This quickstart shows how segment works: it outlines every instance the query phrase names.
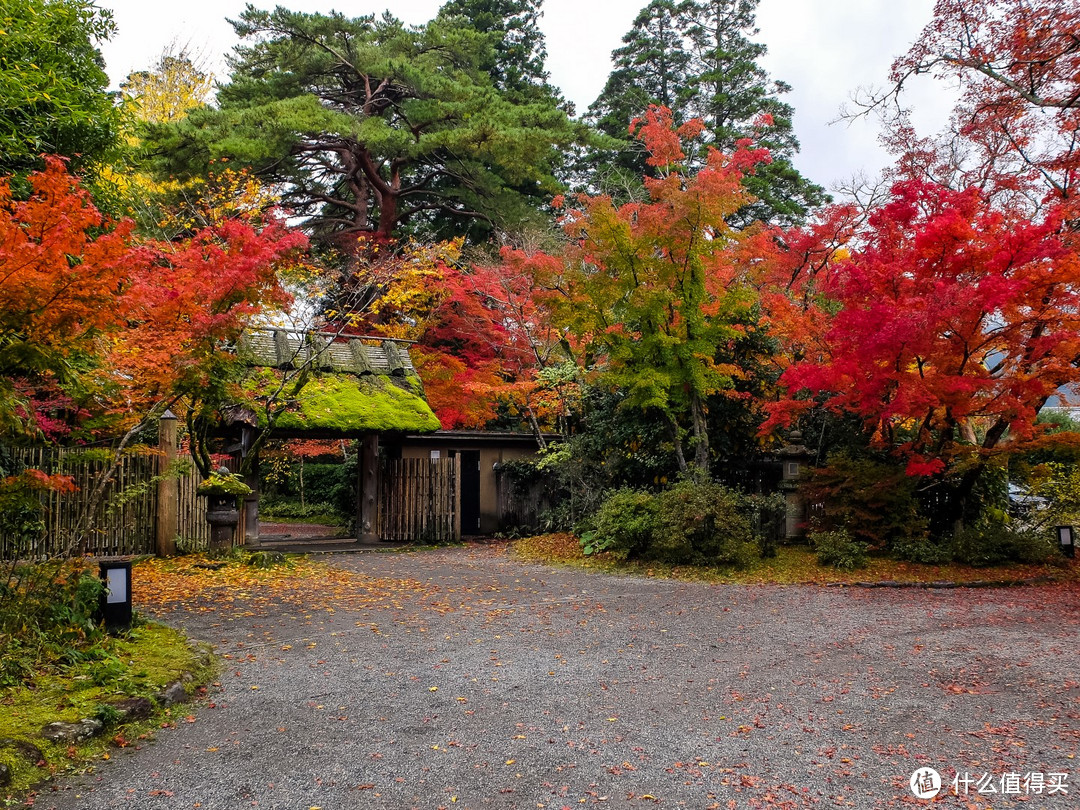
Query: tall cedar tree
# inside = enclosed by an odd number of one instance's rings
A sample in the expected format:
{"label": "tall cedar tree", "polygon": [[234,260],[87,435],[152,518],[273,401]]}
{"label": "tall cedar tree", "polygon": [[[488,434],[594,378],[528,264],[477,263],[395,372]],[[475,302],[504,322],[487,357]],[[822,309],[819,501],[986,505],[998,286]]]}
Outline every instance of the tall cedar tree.
{"label": "tall cedar tree", "polygon": [[534,217],[540,201],[557,187],[551,171],[560,150],[575,140],[578,129],[550,100],[516,103],[482,68],[493,63],[492,38],[462,26],[460,18],[440,19],[412,28],[387,14],[380,18],[298,13],[279,8],[269,13],[248,6],[234,26],[245,42],[231,59],[231,82],[219,91],[217,110],[195,110],[180,124],[157,134],[158,153],[176,168],[203,172],[212,158],[230,158],[252,167],[261,178],[284,189],[283,204],[307,218],[308,230],[315,239],[354,252],[359,236],[378,242],[405,231],[426,235],[485,235],[498,225],[513,226]]}
{"label": "tall cedar tree", "polygon": [[114,33],[111,13],[83,0],[5,0],[0,6],[0,177],[43,169],[42,154],[52,154],[68,158],[73,169],[81,169],[102,160],[117,143],[120,129],[120,114],[107,90],[109,83],[97,45]]}
{"label": "tall cedar tree", "polygon": [[682,112],[690,86],[690,54],[684,46],[684,31],[682,14],[688,3],[671,0],[652,0],[637,16],[630,31],[623,37],[623,46],[612,52],[613,69],[599,97],[589,108],[588,115],[599,130],[619,141],[618,149],[600,169],[609,175],[596,178],[595,184],[601,188],[639,186],[644,175],[648,174],[647,163],[648,154],[642,142],[629,137],[628,125],[652,104]]}
{"label": "tall cedar tree", "polygon": [[[631,142],[625,125],[628,119],[642,114],[649,103],[670,107],[677,123],[699,117],[706,125],[704,145],[731,152],[741,138],[751,138],[771,151],[772,162],[747,179],[747,188],[756,199],[732,217],[734,225],[745,225],[756,220],[789,225],[803,220],[809,211],[827,200],[823,189],[803,178],[790,162],[799,149],[792,127],[793,108],[780,98],[791,86],[771,79],[757,61],[766,53],[766,47],[749,39],[758,33],[754,23],[757,0],[711,0],[707,2],[654,0],[637,17],[621,48],[612,53],[615,67],[600,97],[590,106],[590,117],[604,133],[624,141],[611,159],[611,165],[643,173],[646,168],[645,155]],[[703,165],[705,151],[697,157],[696,165]]]}

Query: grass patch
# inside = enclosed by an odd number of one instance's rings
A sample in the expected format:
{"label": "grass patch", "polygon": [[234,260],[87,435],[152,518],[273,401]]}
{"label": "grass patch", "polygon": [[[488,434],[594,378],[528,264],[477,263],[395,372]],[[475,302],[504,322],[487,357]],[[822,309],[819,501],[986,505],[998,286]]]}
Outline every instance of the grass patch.
{"label": "grass patch", "polygon": [[104,708],[109,701],[126,697],[150,697],[189,671],[194,676],[187,687],[192,690],[206,683],[213,676],[213,667],[200,666],[197,653],[190,648],[183,633],[160,624],[148,623],[134,627],[126,634],[107,637],[81,652],[75,661],[64,666],[44,668],[30,682],[0,690],[0,737],[33,744],[43,753],[43,762],[33,763],[11,747],[0,746],[0,761],[12,768],[12,784],[0,790],[10,804],[17,796],[49,777],[68,770],[92,768],[92,761],[110,757],[110,751],[146,737],[153,729],[170,720],[170,713],[188,711],[181,707],[167,709],[153,719],[123,726],[108,725],[102,735],[78,746],[53,743],[39,736],[43,726],[56,721],[75,722],[87,717],[108,720],[115,715]]}
{"label": "grass patch", "polygon": [[602,553],[585,556],[577,538],[567,532],[525,538],[514,543],[514,552],[525,561],[561,565],[614,574],[725,584],[815,584],[894,581],[904,583],[923,583],[950,581],[959,583],[992,580],[1011,581],[1037,578],[1058,581],[1078,581],[1080,576],[1077,565],[1071,561],[1064,565],[1011,565],[986,568],[977,568],[956,563],[928,565],[870,556],[865,567],[851,573],[820,566],[813,551],[805,546],[780,546],[775,558],[759,559],[746,569],[677,565],[632,560],[621,562],[612,554]]}

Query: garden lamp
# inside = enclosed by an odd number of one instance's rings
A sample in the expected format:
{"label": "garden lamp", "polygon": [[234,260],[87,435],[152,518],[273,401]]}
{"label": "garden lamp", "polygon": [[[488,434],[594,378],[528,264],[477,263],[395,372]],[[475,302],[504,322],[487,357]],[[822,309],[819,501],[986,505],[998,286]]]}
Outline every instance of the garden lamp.
{"label": "garden lamp", "polygon": [[132,566],[130,560],[102,560],[99,562],[100,576],[105,586],[101,597],[100,610],[107,632],[115,632],[128,629],[133,620],[131,585]]}
{"label": "garden lamp", "polygon": [[1071,558],[1075,558],[1075,551],[1074,530],[1072,526],[1058,526],[1057,531],[1058,539],[1060,548],[1065,557]]}

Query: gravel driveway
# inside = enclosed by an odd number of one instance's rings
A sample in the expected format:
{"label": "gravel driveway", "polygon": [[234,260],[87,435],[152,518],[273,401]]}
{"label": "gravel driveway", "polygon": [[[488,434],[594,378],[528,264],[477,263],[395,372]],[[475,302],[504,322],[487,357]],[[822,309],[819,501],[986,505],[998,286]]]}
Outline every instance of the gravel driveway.
{"label": "gravel driveway", "polygon": [[[257,599],[184,606],[165,617],[227,655],[219,686],[175,729],[163,729],[154,743],[120,752],[90,775],[66,780],[37,797],[38,808],[278,808],[285,810],[369,808],[708,808],[901,807],[931,804],[915,798],[908,782],[915,769],[934,767],[945,783],[935,807],[1080,808],[1080,774],[1074,773],[1080,728],[1080,602],[1074,585],[992,590],[868,590],[807,587],[715,586],[608,576],[520,563],[502,548],[472,547],[418,553],[333,555],[325,561],[368,577],[364,595],[314,588],[304,607]],[[955,775],[962,796],[948,795]]]}

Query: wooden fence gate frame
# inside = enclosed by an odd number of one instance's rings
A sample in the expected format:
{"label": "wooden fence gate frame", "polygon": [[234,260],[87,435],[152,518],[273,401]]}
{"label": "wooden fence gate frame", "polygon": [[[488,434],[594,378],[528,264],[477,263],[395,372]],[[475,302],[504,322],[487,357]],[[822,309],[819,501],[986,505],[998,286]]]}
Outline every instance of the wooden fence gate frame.
{"label": "wooden fence gate frame", "polygon": [[460,480],[461,470],[460,458],[456,455],[448,458],[430,459],[381,459],[379,482],[377,536],[383,542],[410,542],[432,544],[459,542],[461,538]]}

